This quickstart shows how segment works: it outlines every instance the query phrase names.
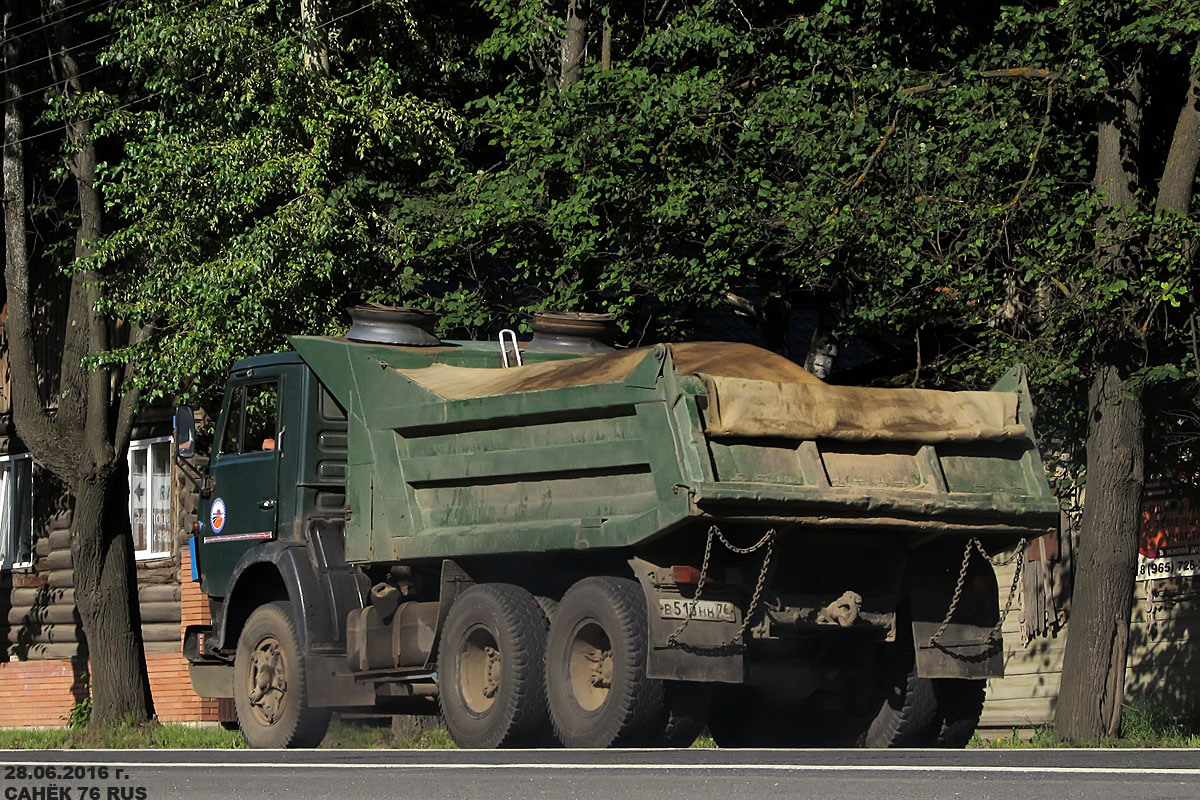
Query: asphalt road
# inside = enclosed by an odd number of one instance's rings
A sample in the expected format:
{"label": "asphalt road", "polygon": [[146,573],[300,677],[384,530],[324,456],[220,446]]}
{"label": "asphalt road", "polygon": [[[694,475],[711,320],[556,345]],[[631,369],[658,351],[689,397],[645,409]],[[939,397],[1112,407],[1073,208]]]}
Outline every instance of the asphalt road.
{"label": "asphalt road", "polygon": [[256,800],[375,799],[454,800],[648,798],[667,800],[799,799],[814,800],[1000,798],[1007,800],[1175,800],[1200,799],[1200,750],[1150,750],[876,751],[816,750],[400,751],[396,750],[214,751],[118,751],[0,751],[0,782],[4,800],[226,800],[248,796]]}

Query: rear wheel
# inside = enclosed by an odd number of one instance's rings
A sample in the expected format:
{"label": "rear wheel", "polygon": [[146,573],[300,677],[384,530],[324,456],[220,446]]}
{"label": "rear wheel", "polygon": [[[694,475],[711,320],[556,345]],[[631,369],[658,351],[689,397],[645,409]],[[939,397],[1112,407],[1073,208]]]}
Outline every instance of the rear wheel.
{"label": "rear wheel", "polygon": [[558,739],[567,747],[602,747],[650,743],[662,730],[664,691],[663,682],[646,677],[647,651],[646,601],[638,584],[626,578],[597,577],[580,580],[566,593],[554,614],[546,649],[546,684],[551,716]]}
{"label": "rear wheel", "polygon": [[331,717],[328,709],[308,707],[307,678],[289,603],[277,602],[263,605],[250,614],[239,638],[235,658],[235,701],[238,723],[248,744],[256,748],[316,747],[324,737]]}
{"label": "rear wheel", "polygon": [[889,647],[899,648],[883,659],[887,694],[863,738],[863,746],[884,748],[919,747],[962,748],[968,743],[978,723],[982,711],[986,681],[980,680],[918,677],[911,647],[898,643]]}
{"label": "rear wheel", "polygon": [[467,590],[455,600],[446,621],[439,645],[438,672],[442,716],[455,743],[463,748],[489,748],[530,744],[543,741],[549,728],[544,686],[543,665],[547,623],[542,608],[528,591],[510,584],[480,584]]}

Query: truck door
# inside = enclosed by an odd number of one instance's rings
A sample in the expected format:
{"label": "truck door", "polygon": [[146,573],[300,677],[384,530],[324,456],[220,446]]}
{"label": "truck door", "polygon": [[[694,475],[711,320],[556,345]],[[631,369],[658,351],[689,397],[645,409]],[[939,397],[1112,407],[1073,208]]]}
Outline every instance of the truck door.
{"label": "truck door", "polygon": [[231,378],[217,432],[217,446],[209,470],[212,480],[212,494],[201,505],[199,542],[203,592],[215,597],[226,597],[233,568],[246,550],[276,537],[281,430],[279,422],[282,374],[265,374],[266,370],[250,370],[244,375]]}

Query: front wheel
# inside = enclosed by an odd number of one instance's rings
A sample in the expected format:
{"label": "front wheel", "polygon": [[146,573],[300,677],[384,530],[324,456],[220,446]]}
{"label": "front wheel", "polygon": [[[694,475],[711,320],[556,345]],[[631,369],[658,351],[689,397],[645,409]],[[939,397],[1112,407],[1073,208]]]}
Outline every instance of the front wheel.
{"label": "front wheel", "polygon": [[331,713],[328,709],[308,707],[307,678],[289,603],[276,602],[261,606],[251,613],[239,637],[235,657],[235,701],[238,723],[249,746],[255,748],[286,748],[315,747],[321,742],[328,728]]}

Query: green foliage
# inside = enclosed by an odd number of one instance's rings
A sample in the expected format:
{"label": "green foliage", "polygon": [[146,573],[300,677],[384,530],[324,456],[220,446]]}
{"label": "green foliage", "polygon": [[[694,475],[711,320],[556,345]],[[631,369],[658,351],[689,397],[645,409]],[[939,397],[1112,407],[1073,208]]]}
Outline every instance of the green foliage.
{"label": "green foliage", "polygon": [[1170,742],[1175,746],[1190,746],[1186,744],[1173,744],[1190,738],[1195,741],[1200,733],[1195,727],[1191,731],[1185,721],[1163,704],[1148,700],[1132,703],[1122,711],[1120,738],[1136,743],[1145,743],[1151,745],[1159,741]]}
{"label": "green foliage", "polygon": [[[1104,16],[1079,0],[1001,4],[837,0],[670,3],[616,2],[594,8],[581,80],[558,86],[566,3],[561,0],[482,0],[451,7],[422,0],[330,3],[317,37],[329,49],[329,75],[305,69],[296,7],[267,0],[214,0],[185,6],[142,0],[115,10],[116,35],[104,51],[105,88],[54,107],[102,115],[97,134],[112,147],[100,170],[114,225],[97,250],[109,311],[152,327],[150,341],[103,356],[140,362],[137,379],[150,396],[199,394],[238,356],[283,348],[285,334],[344,330],[342,307],[359,299],[426,306],[442,311],[441,334],[479,336],[543,308],[616,312],[626,329],[626,343],[705,333],[704,322],[736,296],[751,298],[752,322],[779,347],[790,308],[818,309],[840,339],[878,342],[897,384],[957,387],[986,384],[1018,360],[1029,365],[1047,445],[1070,483],[1081,459],[1083,393],[1096,352],[1120,341],[1144,353],[1138,379],[1182,398],[1196,379],[1191,334],[1195,221],[1155,211],[1151,180],[1107,240],[1096,237],[1104,206],[1093,187],[1099,102],[1136,61],[1147,65],[1153,118],[1171,120],[1181,103],[1200,13],[1179,0],[1118,3]],[[1101,267],[1096,254],[1119,239],[1140,255],[1135,269]],[[1161,136],[1142,153],[1146,173],[1162,170]],[[611,64],[597,58],[604,30],[610,32]]]}
{"label": "green foliage", "polygon": [[[1156,701],[1142,699],[1127,705],[1123,710],[1120,735],[1116,737],[1107,737],[1096,742],[1097,746],[1115,748],[1142,747],[1177,748],[1194,748],[1200,746],[1200,721],[1180,717]],[[1061,739],[1050,724],[1026,729],[1014,729],[1009,736],[995,739],[984,739],[976,732],[969,746],[996,749],[1015,749],[1069,747],[1073,745]]]}
{"label": "green foliage", "polygon": [[89,696],[81,700],[76,701],[64,719],[67,723],[68,727],[75,730],[86,728],[90,722],[92,714],[93,704],[92,698]]}
{"label": "green foliage", "polygon": [[1040,725],[1027,728],[1014,728],[1008,736],[993,738],[984,738],[976,730],[967,746],[971,748],[1006,749],[1042,749],[1069,746],[1058,738],[1052,725]]}
{"label": "green foliage", "polygon": [[121,142],[120,155],[98,169],[108,207],[120,223],[99,245],[94,263],[105,269],[105,310],[153,328],[156,335],[140,348],[114,350],[105,359],[140,361],[137,380],[152,399],[165,393],[187,392],[194,375],[223,370],[235,357],[282,348],[284,333],[329,332],[341,309],[378,275],[392,272],[396,264],[395,199],[424,169],[423,163],[446,156],[458,122],[450,104],[429,91],[428,81],[441,79],[443,94],[459,72],[445,52],[433,52],[434,23],[419,30],[413,14],[429,12],[418,3],[381,2],[344,8],[332,3],[323,33],[334,68],[328,76],[304,68],[299,24],[290,5],[222,0],[186,6],[147,0],[117,9],[117,33],[101,59],[130,89],[92,93],[75,104],[105,114],[97,134]]}

